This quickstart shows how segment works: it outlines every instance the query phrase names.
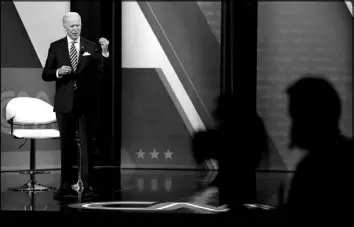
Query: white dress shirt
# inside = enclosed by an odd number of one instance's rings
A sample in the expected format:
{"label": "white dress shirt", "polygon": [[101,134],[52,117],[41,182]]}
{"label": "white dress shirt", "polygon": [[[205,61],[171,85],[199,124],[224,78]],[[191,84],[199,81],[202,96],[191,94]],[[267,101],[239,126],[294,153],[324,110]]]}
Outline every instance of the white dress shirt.
{"label": "white dress shirt", "polygon": [[[76,40],[75,47],[77,52],[77,56],[79,57],[80,43],[80,38],[79,36]],[[74,43],[74,40],[67,36],[68,46],[68,50],[70,54],[70,50],[72,43],[73,41]]]}

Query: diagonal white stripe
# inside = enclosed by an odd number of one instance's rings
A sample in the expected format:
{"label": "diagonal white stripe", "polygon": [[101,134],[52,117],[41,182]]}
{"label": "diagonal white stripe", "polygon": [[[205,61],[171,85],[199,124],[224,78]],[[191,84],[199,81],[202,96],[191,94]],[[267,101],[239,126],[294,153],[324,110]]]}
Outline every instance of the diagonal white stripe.
{"label": "diagonal white stripe", "polygon": [[65,36],[65,31],[62,24],[62,18],[65,13],[70,11],[70,1],[13,1],[17,11],[27,32],[33,46],[41,63],[42,67],[44,67],[47,56],[50,43]]}
{"label": "diagonal white stripe", "polygon": [[147,0],[146,2],[149,7],[152,13],[159,26],[162,31],[172,50],[182,68],[184,72],[192,86],[194,91],[196,92],[197,96],[206,112],[208,116],[211,120],[213,123],[213,120],[208,111],[196,88],[195,87],[189,75],[181,61],[174,48],[164,30],[158,19],[155,14],[149,2]]}
{"label": "diagonal white stripe", "polygon": [[169,85],[171,89],[165,88],[172,91],[179,103],[181,108],[178,108],[181,114],[186,126],[191,134],[201,129],[205,129],[205,126],[201,119],[192,102],[179,78],[167,57],[157,38],[136,1],[132,2],[122,2],[122,31],[124,31],[122,34],[122,67],[127,68],[160,68],[163,72],[164,77],[165,75],[165,80]]}
{"label": "diagonal white stripe", "polygon": [[345,4],[346,4],[352,16],[354,16],[353,13],[353,5],[352,1],[345,0]]}

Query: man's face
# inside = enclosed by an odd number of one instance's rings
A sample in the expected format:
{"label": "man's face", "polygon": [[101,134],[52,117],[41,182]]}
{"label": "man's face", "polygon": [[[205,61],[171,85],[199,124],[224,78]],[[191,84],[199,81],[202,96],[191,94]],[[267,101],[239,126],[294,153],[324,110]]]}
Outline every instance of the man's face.
{"label": "man's face", "polygon": [[64,27],[66,31],[68,36],[72,39],[75,40],[79,37],[80,37],[81,31],[81,18],[78,16],[69,16],[65,19],[64,23]]}

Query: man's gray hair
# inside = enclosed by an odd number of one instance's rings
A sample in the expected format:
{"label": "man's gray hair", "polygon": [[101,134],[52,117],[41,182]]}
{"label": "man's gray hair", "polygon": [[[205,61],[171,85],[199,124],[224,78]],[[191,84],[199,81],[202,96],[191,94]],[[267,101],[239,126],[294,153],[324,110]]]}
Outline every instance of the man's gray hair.
{"label": "man's gray hair", "polygon": [[65,25],[67,18],[70,17],[76,16],[80,18],[81,21],[81,16],[76,12],[69,12],[67,13],[63,16],[63,24]]}

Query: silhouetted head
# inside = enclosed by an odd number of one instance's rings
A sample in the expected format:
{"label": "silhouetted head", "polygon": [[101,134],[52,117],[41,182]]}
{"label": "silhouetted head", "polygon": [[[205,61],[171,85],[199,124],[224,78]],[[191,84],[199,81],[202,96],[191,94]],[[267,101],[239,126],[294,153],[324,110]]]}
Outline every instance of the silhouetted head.
{"label": "silhouetted head", "polygon": [[339,133],[339,123],[341,112],[341,103],[338,94],[330,82],[324,79],[319,77],[319,75],[307,75],[296,82],[287,89],[287,93],[289,98],[289,114],[292,121],[291,133],[290,137],[291,141],[290,147],[296,146],[300,148],[309,149],[319,146],[319,143],[326,143],[330,139]]}

